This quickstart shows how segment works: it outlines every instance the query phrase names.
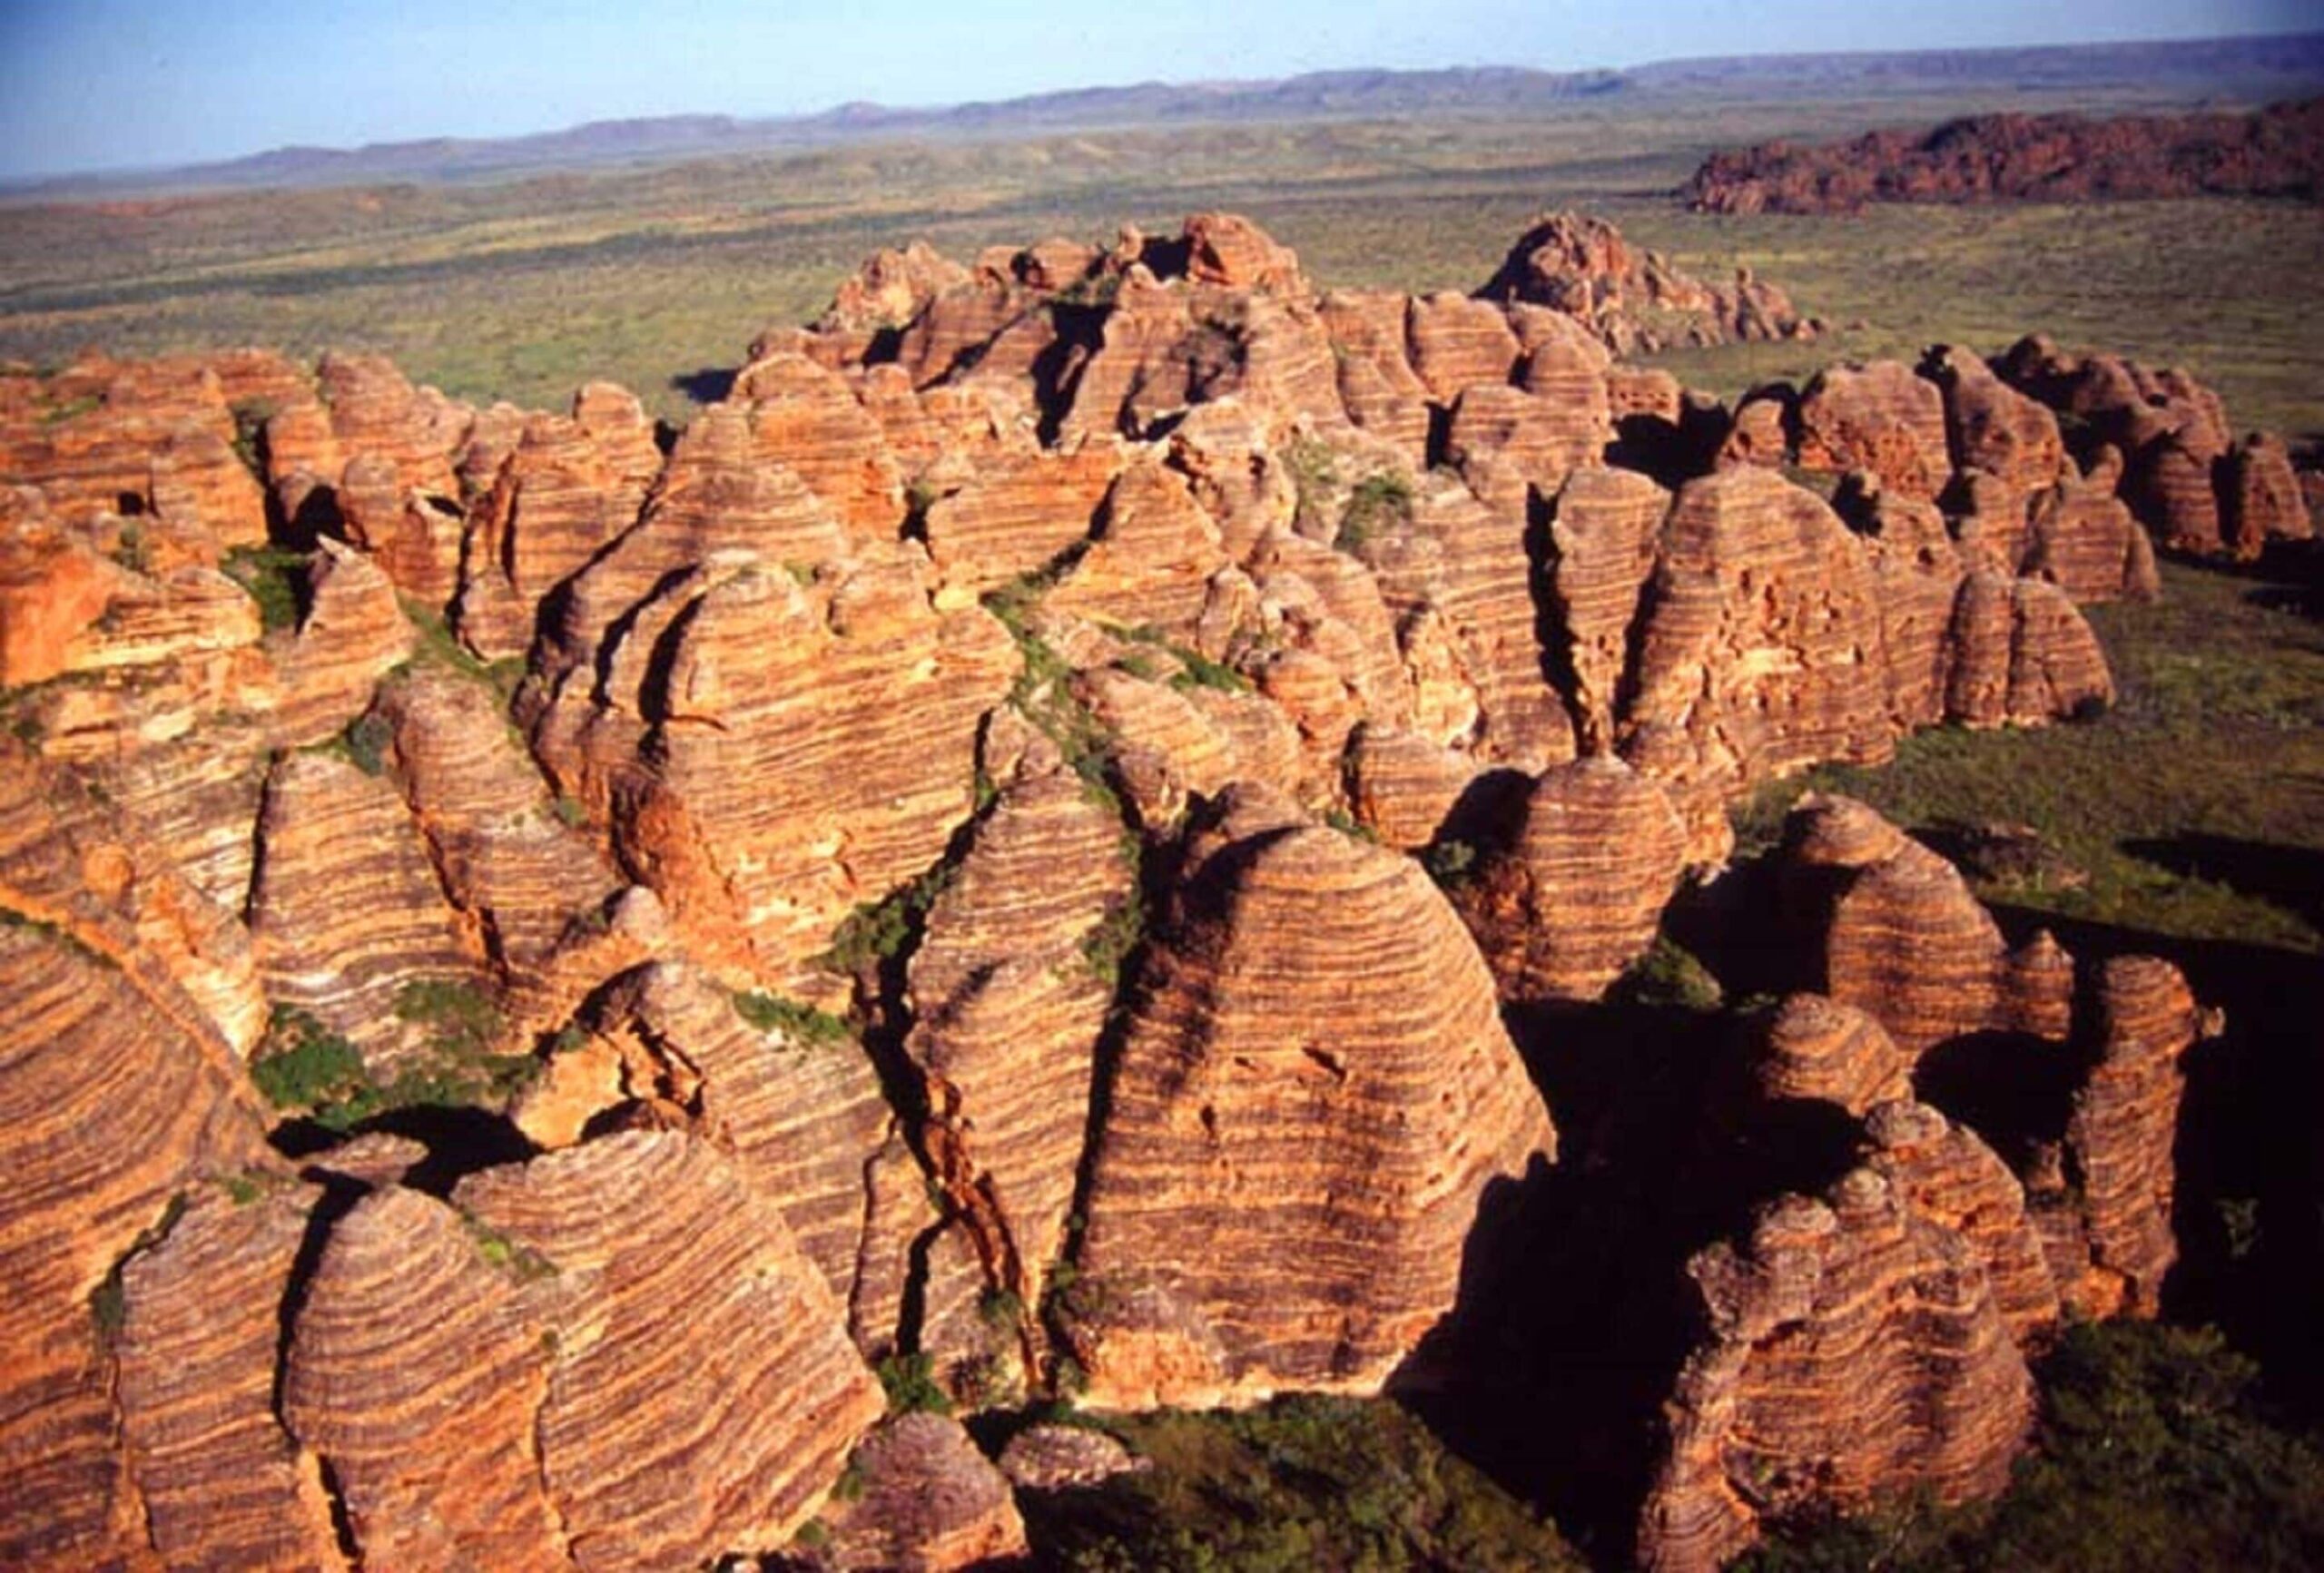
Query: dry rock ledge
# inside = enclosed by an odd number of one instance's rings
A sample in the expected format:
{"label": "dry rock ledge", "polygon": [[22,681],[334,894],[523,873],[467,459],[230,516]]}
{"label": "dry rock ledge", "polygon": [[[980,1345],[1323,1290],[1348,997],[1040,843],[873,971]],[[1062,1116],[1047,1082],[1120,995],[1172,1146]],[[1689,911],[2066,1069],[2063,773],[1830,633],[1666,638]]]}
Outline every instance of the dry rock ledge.
{"label": "dry rock ledge", "polygon": [[[1725,1050],[1729,1096],[1668,1151],[1718,1224],[1571,1251],[1614,1217],[1536,1205],[1640,1172],[1561,1138],[1553,1086],[1588,1011],[1652,947],[1673,890],[1727,859],[1736,796],[1822,760],[1875,763],[1921,725],[2039,726],[2109,703],[2112,684],[2080,603],[2155,594],[2154,548],[2243,553],[2306,525],[2282,444],[2237,437],[2193,379],[2029,339],[1991,366],[1958,348],[1760,391],[1732,411],[1616,358],[1657,344],[1815,334],[1769,282],[1700,283],[1592,219],[1546,216],[1474,294],[1325,291],[1246,220],[1206,213],[1175,234],[991,251],[964,266],[918,245],[873,256],[816,322],[760,333],[729,397],[672,434],[606,383],[556,413],[468,406],[362,355],[300,366],[255,349],[0,377],[0,1562],[12,1566],[625,1568],[812,1550],[829,1566],[947,1567],[1022,1549],[1015,1492],[1138,1467],[1101,1446],[1011,1445],[998,1470],[956,1424],[882,1418],[881,1373],[974,1411],[1077,1393],[1092,1407],[1226,1404],[1526,1372],[1462,1359],[1462,1335],[1525,1303],[1494,1252],[1573,1267],[1560,1304],[1605,1305],[1608,1264],[1679,1295],[1677,1328],[1601,1435],[1663,1439],[1621,1501],[1653,1566],[1705,1568],[1776,1519],[1923,1486],[1951,1499],[1994,1489],[2027,1430],[2025,1357],[2063,1315],[2152,1314],[2168,1265],[2178,1058],[2207,1020],[2172,968],[2142,959],[2083,969],[2046,940],[2012,949],[1944,862],[1853,804],[1808,804],[1779,859],[1793,997]],[[2063,1093],[2004,1116],[1945,1093],[1957,1045],[2002,1033]],[[1732,1165],[1806,1108],[1847,1151],[1818,1174]]]}

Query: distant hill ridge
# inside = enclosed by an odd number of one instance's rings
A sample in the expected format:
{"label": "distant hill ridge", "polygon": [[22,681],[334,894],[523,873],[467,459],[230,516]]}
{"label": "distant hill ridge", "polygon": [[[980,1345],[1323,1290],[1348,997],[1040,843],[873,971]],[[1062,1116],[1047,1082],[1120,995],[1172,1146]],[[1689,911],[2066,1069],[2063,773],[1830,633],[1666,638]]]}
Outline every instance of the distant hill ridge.
{"label": "distant hill ridge", "polygon": [[1733,213],[1851,212],[1873,202],[1947,203],[2180,197],[2209,193],[2324,199],[2324,97],[2242,114],[2149,115],[2096,119],[2077,115],[1982,115],[1951,121],[1924,133],[1882,130],[1845,141],[1803,147],[1780,142],[1715,153],[1697,171],[1684,192],[1696,210]]}
{"label": "distant hill ridge", "polygon": [[891,135],[974,135],[1187,122],[1279,121],[1421,113],[1492,113],[1546,108],[1598,95],[1813,94],[1984,84],[2029,88],[2186,84],[2205,89],[2222,77],[2248,81],[2259,96],[2284,96],[2324,86],[2324,31],[2277,36],[2022,48],[1715,57],[1663,61],[1628,69],[1553,72],[1517,66],[1334,70],[1278,79],[1100,86],[937,107],[904,108],[855,101],[809,115],[759,117],[704,113],[595,121],[560,130],[504,138],[434,138],[338,148],[294,144],[236,159],[166,169],[60,176],[0,188],[62,198],[132,191],[357,184],[388,181],[453,181],[594,163],[650,162],[825,145]]}

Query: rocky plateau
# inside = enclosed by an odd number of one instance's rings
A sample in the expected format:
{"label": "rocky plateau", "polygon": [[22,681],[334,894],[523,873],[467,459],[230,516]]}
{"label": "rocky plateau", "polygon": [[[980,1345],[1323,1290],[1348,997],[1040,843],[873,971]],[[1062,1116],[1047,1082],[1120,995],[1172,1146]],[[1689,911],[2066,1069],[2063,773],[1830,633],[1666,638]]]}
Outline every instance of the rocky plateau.
{"label": "rocky plateau", "polygon": [[[1173,234],[991,251],[964,265],[918,244],[871,257],[815,322],[760,332],[727,397],[674,431],[606,383],[552,412],[461,404],[372,357],[239,351],[0,375],[0,1154],[13,1182],[0,1200],[0,1565],[148,1568],[961,1567],[1027,1555],[1019,1497],[1132,1463],[1039,1427],[992,1450],[915,1393],[970,1412],[1243,1406],[1285,1393],[1569,1393],[1572,1422],[1640,1440],[1603,1460],[1642,1566],[1709,1569],[1776,1524],[1920,1489],[1951,1502],[1996,1491],[2030,1433],[2033,1355],[2068,1317],[2152,1316],[2169,1266],[2181,1059],[2215,1024],[2168,963],[2077,960],[2044,934],[2013,947],[1949,863],[1854,801],[1808,798],[1769,857],[1732,871],[1731,804],[1819,762],[1879,764],[1916,728],[2071,725],[2114,693],[2083,604],[2157,595],[2156,552],[2245,555],[2309,527],[2285,444],[2242,435],[2193,378],[2030,338],[1990,362],[1957,347],[1758,390],[1731,409],[1619,358],[1660,345],[1817,335],[1768,282],[1700,283],[1592,219],[1544,217],[1473,293],[1326,291],[1247,220],[1203,213]],[[1767,954],[1768,1005],[1727,1020],[1699,1097],[1647,1108],[1566,1097],[1588,1018],[1653,952],[1674,892],[1720,884]],[[1619,1359],[1619,1391],[1490,1353],[1543,1303],[1529,1336]]]}

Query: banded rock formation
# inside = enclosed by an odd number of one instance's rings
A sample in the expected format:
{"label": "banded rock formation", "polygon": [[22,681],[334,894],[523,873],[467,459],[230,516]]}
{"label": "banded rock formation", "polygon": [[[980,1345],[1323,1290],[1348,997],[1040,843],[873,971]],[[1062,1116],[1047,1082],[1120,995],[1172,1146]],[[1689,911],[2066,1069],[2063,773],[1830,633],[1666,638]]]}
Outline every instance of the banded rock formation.
{"label": "banded rock formation", "polygon": [[[1244,802],[1215,833],[1218,843],[1190,872],[1154,955],[1095,1141],[1070,1332],[1097,1403],[1215,1402],[1292,1387],[1354,1391],[1372,1387],[1452,1303],[1459,1249],[1484,1187],[1553,1151],[1550,1122],[1496,1018],[1491,980],[1450,909],[1412,862],[1260,802]],[[1209,1203],[1191,1216],[1183,1197],[1192,1185]]]}
{"label": "banded rock formation", "polygon": [[1732,287],[1705,285],[1677,270],[1660,254],[1633,247],[1609,223],[1588,216],[1564,212],[1541,217],[1517,242],[1482,293],[1490,299],[1538,303],[1578,319],[1618,354],[1653,350],[1669,343],[1699,344],[1815,338],[1820,327],[1798,314],[1782,290],[1740,270]]}
{"label": "banded rock formation", "polygon": [[1615,758],[1599,757],[1553,768],[1538,778],[1526,796],[1515,837],[1507,848],[1487,854],[1473,876],[1459,885],[1454,898],[1506,999],[1594,999],[1647,949],[1685,861],[1685,830],[1660,789]]}
{"label": "banded rock formation", "polygon": [[[11,1328],[9,1452],[42,1461],[0,1485],[0,1560],[335,1563],[340,1524],[366,1565],[620,1566],[774,1552],[827,1494],[881,1408],[867,1361],[915,1362],[973,1408],[1054,1395],[1078,1362],[1108,1402],[1241,1402],[1292,1388],[1374,1393],[1453,1309],[1481,1215],[1531,1190],[1556,1137],[1498,1007],[1592,997],[1650,941],[1683,864],[1718,861],[1735,794],[1826,759],[1876,760],[1914,726],[2043,723],[2107,696],[2104,661],[2073,605],[2132,581],[2140,461],[2083,451],[2010,364],[1866,369],[1727,409],[1609,355],[1645,335],[1797,333],[1776,291],[1703,288],[1590,222],[1547,222],[1482,294],[1317,293],[1291,252],[1241,219],[1199,214],[1177,234],[996,251],[959,267],[921,247],[873,259],[815,325],[762,336],[730,395],[671,438],[607,384],[554,414],[457,404],[374,358],[235,352],[0,379],[0,965],[22,1006],[0,1072],[25,1184],[0,1224],[34,1313]],[[1959,1423],[1883,1452],[1846,1404],[1809,1416],[1768,1457],[1846,1456],[1851,1482],[1984,1482],[2008,1444],[1984,1355],[1948,1367],[1893,1299],[1949,1273],[1945,1326],[2032,1337],[2048,1304],[2147,1310],[2169,1260],[2167,1128],[2192,1018],[2161,974],[2083,984],[2054,945],[2004,950],[1983,913],[1898,842],[1860,826],[1862,847],[1821,853],[1814,977],[1839,1025],[1787,1007],[1753,1064],[1764,1106],[1823,1098],[1867,1121],[1864,1161],[1902,1201],[1835,1234],[1818,1338],[1868,1337],[1892,1389],[1962,1395]],[[884,1505],[828,1515],[833,1558],[940,1562],[1016,1547],[1008,1489],[954,1427],[912,1421],[872,1435],[865,1502],[943,1498],[912,1546]],[[2058,1100],[1993,1136],[1935,1084],[1948,1040],[2006,1028],[2056,1050]],[[2280,511],[2282,476],[2264,444],[2233,458],[2218,414],[2223,521]],[[1776,467],[1808,458],[1852,472],[1837,512]],[[90,1296],[119,1293],[123,1338],[89,1358]],[[1456,908],[1429,880],[1464,842],[1483,850]],[[294,1184],[260,1133],[304,1153]]]}
{"label": "banded rock formation", "polygon": [[[1783,902],[1805,927],[1807,981],[1875,1020],[1911,1062],[1923,1095],[1980,1125],[2016,1171],[2048,1259],[2056,1298],[2083,1315],[2156,1314],[2161,1279],[2177,1255],[2171,1224],[2177,1114],[2184,1088],[2180,1059],[2209,1029],[2179,969],[2152,957],[2118,958],[2078,979],[2074,961],[2045,932],[2012,949],[1952,866],[1855,801],[1810,797],[1787,825]],[[1979,1052],[1981,1043],[2006,1052],[2005,1059]],[[1834,1078],[1842,1087],[1861,1077],[1843,1072]]]}
{"label": "banded rock formation", "polygon": [[1713,1569],[1757,1539],[1762,1523],[1820,1507],[1865,1506],[1882,1491],[1925,1489],[1938,1501],[1955,1502],[1997,1493],[2034,1420],[2034,1389],[1978,1254],[1960,1234],[1928,1220],[1891,1179],[1869,1166],[1850,1171],[1822,1200],[1787,1195],[1763,1210],[1742,1245],[1716,1245],[1689,1263],[1708,1336],[1681,1371],[1669,1408],[1669,1440],[1641,1513],[1639,1563],[1663,1570]]}

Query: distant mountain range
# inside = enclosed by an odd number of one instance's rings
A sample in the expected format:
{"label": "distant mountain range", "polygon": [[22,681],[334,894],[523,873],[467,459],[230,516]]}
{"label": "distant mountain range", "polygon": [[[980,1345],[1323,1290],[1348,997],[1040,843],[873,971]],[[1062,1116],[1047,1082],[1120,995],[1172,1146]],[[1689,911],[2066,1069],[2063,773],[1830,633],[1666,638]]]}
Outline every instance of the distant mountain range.
{"label": "distant mountain range", "polygon": [[979,136],[1190,123],[1279,122],[1424,113],[1505,113],[1546,110],[1598,96],[1828,96],[1986,86],[2043,90],[2139,86],[2262,95],[2313,92],[2324,85],[2324,32],[2280,36],[2010,49],[1718,57],[1660,62],[1630,69],[1556,73],[1513,67],[1334,71],[1273,80],[1099,87],[926,109],[852,103],[811,115],[757,118],[699,114],[593,122],[559,131],[496,139],[437,138],[348,148],[287,146],[239,159],[166,169],[57,177],[0,187],[15,194],[64,198],[168,190],[314,186],[450,181],[613,163],[656,162],[901,137]]}

